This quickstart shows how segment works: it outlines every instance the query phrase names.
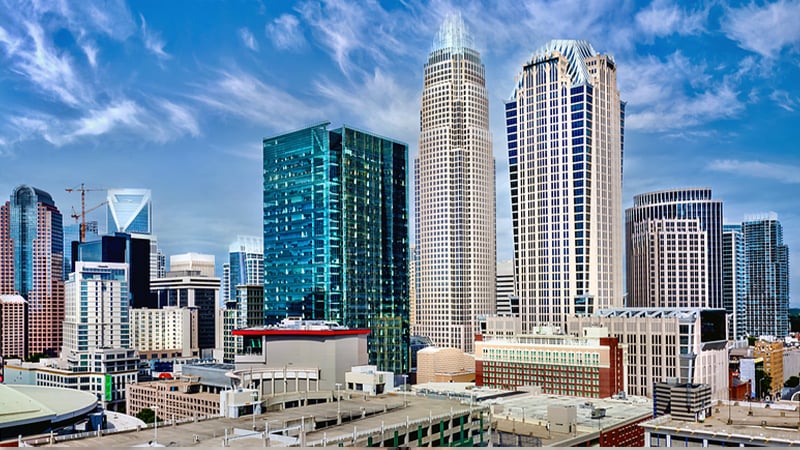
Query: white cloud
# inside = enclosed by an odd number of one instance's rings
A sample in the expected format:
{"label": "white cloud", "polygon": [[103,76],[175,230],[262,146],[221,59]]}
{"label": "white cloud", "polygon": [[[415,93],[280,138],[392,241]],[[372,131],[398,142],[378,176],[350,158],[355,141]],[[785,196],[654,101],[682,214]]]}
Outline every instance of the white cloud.
{"label": "white cloud", "polygon": [[141,123],[139,117],[143,110],[134,102],[130,100],[124,100],[102,109],[90,110],[87,116],[83,117],[77,123],[79,127],[68,136],[71,138],[82,136],[95,136],[107,133],[117,126],[140,127]]}
{"label": "white cloud", "polygon": [[198,94],[189,96],[197,101],[226,114],[237,116],[259,125],[264,126],[271,130],[285,130],[299,127],[308,123],[313,120],[324,120],[326,116],[325,107],[318,104],[306,103],[290,94],[263,82],[249,73],[243,72],[225,72],[220,72],[220,77],[199,87]]}
{"label": "white cloud", "polygon": [[193,113],[189,108],[174,103],[167,100],[161,100],[158,102],[160,107],[166,111],[170,122],[173,128],[180,131],[184,131],[194,137],[200,136],[200,128],[198,122]]}
{"label": "white cloud", "polygon": [[704,11],[686,12],[669,0],[654,0],[647,8],[640,11],[635,15],[635,21],[639,29],[647,35],[663,37],[673,34],[686,35],[691,35],[698,34],[704,31],[704,26],[708,12]]}
{"label": "white cloud", "polygon": [[245,27],[246,28],[240,28],[238,31],[239,36],[246,47],[254,51],[258,51],[259,47],[257,42],[253,34],[249,29]]}
{"label": "white cloud", "polygon": [[306,45],[306,41],[300,26],[300,22],[296,16],[289,14],[283,14],[275,19],[273,22],[267,24],[265,28],[266,35],[270,38],[274,46],[281,50],[297,50],[301,49]]}
{"label": "white cloud", "polygon": [[798,99],[791,96],[787,91],[781,90],[775,90],[769,95],[770,99],[774,101],[778,106],[785,110],[790,112],[794,112],[798,105]]}
{"label": "white cloud", "polygon": [[171,55],[165,52],[164,48],[166,44],[164,40],[161,38],[160,33],[148,30],[145,18],[142,14],[140,14],[141,24],[141,31],[143,36],[143,40],[146,48],[160,59],[167,59],[171,58]]}
{"label": "white cloud", "polygon": [[800,184],[800,167],[788,165],[783,163],[780,164],[756,161],[724,160],[714,160],[707,166],[711,170],[735,174],[744,176],[769,179],[789,184]]}
{"label": "white cloud", "polygon": [[724,16],[721,20],[721,26],[723,31],[729,39],[736,41],[741,48],[757,53],[767,58],[776,58],[784,47],[796,47],[800,42],[800,27],[797,22],[800,17],[800,1],[794,0],[781,0],[776,2],[761,6],[751,3],[740,8],[728,8]]}
{"label": "white cloud", "polygon": [[95,68],[97,67],[97,58],[98,48],[93,44],[88,42],[80,46],[85,54],[90,65]]}

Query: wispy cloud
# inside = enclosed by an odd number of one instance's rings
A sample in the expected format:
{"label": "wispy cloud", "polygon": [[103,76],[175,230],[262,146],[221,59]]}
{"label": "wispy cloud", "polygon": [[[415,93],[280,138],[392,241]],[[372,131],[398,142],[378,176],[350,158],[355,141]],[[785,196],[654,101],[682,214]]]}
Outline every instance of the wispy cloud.
{"label": "wispy cloud", "polygon": [[289,14],[283,14],[266,25],[265,30],[266,34],[270,39],[275,48],[282,50],[297,50],[301,49],[307,44],[301,28],[299,20],[296,16]]}
{"label": "wispy cloud", "polygon": [[798,26],[798,17],[800,17],[800,1],[794,0],[782,0],[761,6],[755,3],[750,3],[739,8],[727,8],[725,15],[721,20],[722,29],[729,39],[736,41],[741,48],[757,53],[766,58],[775,58],[786,47],[796,47],[800,42],[800,26]]}
{"label": "wispy cloud", "polygon": [[171,125],[164,133],[167,138],[164,140],[169,140],[170,130],[184,131],[195,138],[201,134],[199,124],[193,111],[187,107],[163,99],[158,102],[159,107],[166,111],[169,122]]}
{"label": "wispy cloud", "polygon": [[142,109],[134,102],[129,100],[125,100],[120,102],[112,104],[102,109],[90,110],[87,115],[79,120],[77,129],[68,136],[68,140],[83,136],[95,136],[103,134],[118,126],[138,127],[142,125],[138,117],[142,114]]}
{"label": "wispy cloud", "polygon": [[254,51],[258,51],[259,47],[254,35],[249,29],[245,27],[246,28],[239,28],[238,33],[240,38],[246,47]]}
{"label": "wispy cloud", "polygon": [[160,33],[148,29],[146,21],[143,15],[140,13],[141,26],[141,30],[145,47],[160,59],[168,59],[172,57],[164,49],[166,42],[161,38]]}
{"label": "wispy cloud", "polygon": [[221,71],[218,78],[198,86],[197,93],[189,96],[195,100],[227,115],[233,115],[265,127],[270,130],[283,130],[296,128],[315,120],[324,120],[326,116],[326,108],[317,104],[307,103],[280,89],[265,83],[249,73],[241,71],[234,72]]}
{"label": "wispy cloud", "polygon": [[787,91],[781,90],[775,90],[769,95],[770,99],[774,101],[777,105],[787,111],[791,112],[795,111],[799,103],[797,98],[790,95]]}
{"label": "wispy cloud", "polygon": [[673,34],[686,35],[691,35],[698,34],[704,31],[708,10],[693,11],[689,12],[683,10],[677,5],[670,0],[655,0],[646,8],[638,12],[635,16],[635,21],[638,28],[647,35],[661,37]]}
{"label": "wispy cloud", "polygon": [[81,47],[85,54],[90,65],[95,68],[97,67],[97,58],[98,48],[92,42],[88,42],[81,45]]}
{"label": "wispy cloud", "polygon": [[780,164],[757,161],[723,160],[714,160],[708,165],[708,169],[715,171],[730,173],[743,176],[769,179],[788,184],[800,184],[800,167],[784,164]]}

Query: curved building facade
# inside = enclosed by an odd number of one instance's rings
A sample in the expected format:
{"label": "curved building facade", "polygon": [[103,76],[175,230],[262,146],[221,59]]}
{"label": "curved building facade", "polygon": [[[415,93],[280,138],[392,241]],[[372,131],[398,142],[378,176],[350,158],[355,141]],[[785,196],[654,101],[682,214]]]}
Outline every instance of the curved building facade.
{"label": "curved building facade", "polygon": [[722,308],[722,200],[712,199],[711,188],[688,188],[660,191],[636,195],[634,199],[634,206],[626,210],[626,239],[628,306],[636,307],[683,308]]}
{"label": "curved building facade", "polygon": [[489,125],[489,109],[484,66],[460,15],[449,15],[444,21],[435,39],[425,67],[420,120],[419,154],[415,162],[415,243],[416,281],[415,334],[429,337],[437,346],[458,348],[468,352],[472,351],[474,336],[478,331],[477,317],[495,313],[496,240],[495,235],[495,169]]}
{"label": "curved building facade", "polygon": [[622,199],[622,172],[624,109],[617,86],[616,65],[611,55],[600,54],[585,40],[552,40],[536,51],[517,77],[515,88],[505,107],[514,246],[515,274],[523,331],[530,332],[537,326],[556,326],[563,329],[567,317],[591,312],[596,309],[623,306]]}

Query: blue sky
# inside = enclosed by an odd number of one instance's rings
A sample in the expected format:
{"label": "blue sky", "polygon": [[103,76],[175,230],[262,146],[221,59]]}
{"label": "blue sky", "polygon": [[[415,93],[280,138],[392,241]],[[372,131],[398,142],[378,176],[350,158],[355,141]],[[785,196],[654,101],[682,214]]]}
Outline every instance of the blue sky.
{"label": "blue sky", "polygon": [[[523,62],[545,41],[555,38],[588,39],[599,52],[613,54],[618,64],[619,87],[627,108],[623,204],[630,206],[634,194],[673,187],[709,186],[723,202],[726,222],[738,222],[747,214],[778,212],[791,253],[793,305],[800,305],[800,146],[796,137],[800,107],[800,1],[756,2],[705,2],[561,1],[296,1],[34,1],[0,0],[0,197],[7,198],[16,184],[30,184],[50,192],[67,218],[72,206],[79,206],[79,197],[63,190],[84,182],[89,187],[142,187],[152,189],[156,234],[167,255],[191,251],[216,254],[219,266],[236,234],[261,234],[261,138],[322,121],[351,125],[408,142],[412,158],[417,150],[422,71],[434,35],[446,12],[461,11],[486,65],[495,156],[497,161],[498,258],[511,259],[512,249],[508,173],[501,112]],[[90,207],[104,200],[102,194],[87,194]]]}

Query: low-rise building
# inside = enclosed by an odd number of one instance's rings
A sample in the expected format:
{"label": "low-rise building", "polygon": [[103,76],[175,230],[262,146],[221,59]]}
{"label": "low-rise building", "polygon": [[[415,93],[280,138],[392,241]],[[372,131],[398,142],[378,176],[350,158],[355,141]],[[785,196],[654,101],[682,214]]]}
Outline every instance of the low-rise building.
{"label": "low-rise building", "polygon": [[178,380],[169,380],[129,384],[126,388],[126,414],[135,416],[145,408],[153,410],[160,420],[169,420],[173,421],[177,419],[215,417],[221,415],[221,403],[220,394],[216,393],[204,392],[203,387],[197,377],[183,377]]}
{"label": "low-rise building", "polygon": [[774,398],[779,395],[784,383],[784,346],[782,341],[774,341],[758,340],[753,347],[753,356],[757,358],[763,358],[764,364],[764,372],[771,379],[770,383],[769,392],[765,392],[764,395],[770,395],[770,398]]}
{"label": "low-rise building", "polygon": [[475,382],[475,357],[460,350],[455,348],[425,347],[417,352],[417,383],[442,382]]}
{"label": "low-rise building", "polygon": [[0,330],[0,357],[12,357],[23,358],[27,357],[27,302],[21,295],[0,295],[0,322],[3,326]]}
{"label": "low-rise building", "polygon": [[365,366],[357,366],[353,368],[345,374],[345,386],[347,390],[362,392],[372,395],[377,395],[394,390],[394,373],[387,371],[381,371],[377,370],[377,366],[371,365]]}

